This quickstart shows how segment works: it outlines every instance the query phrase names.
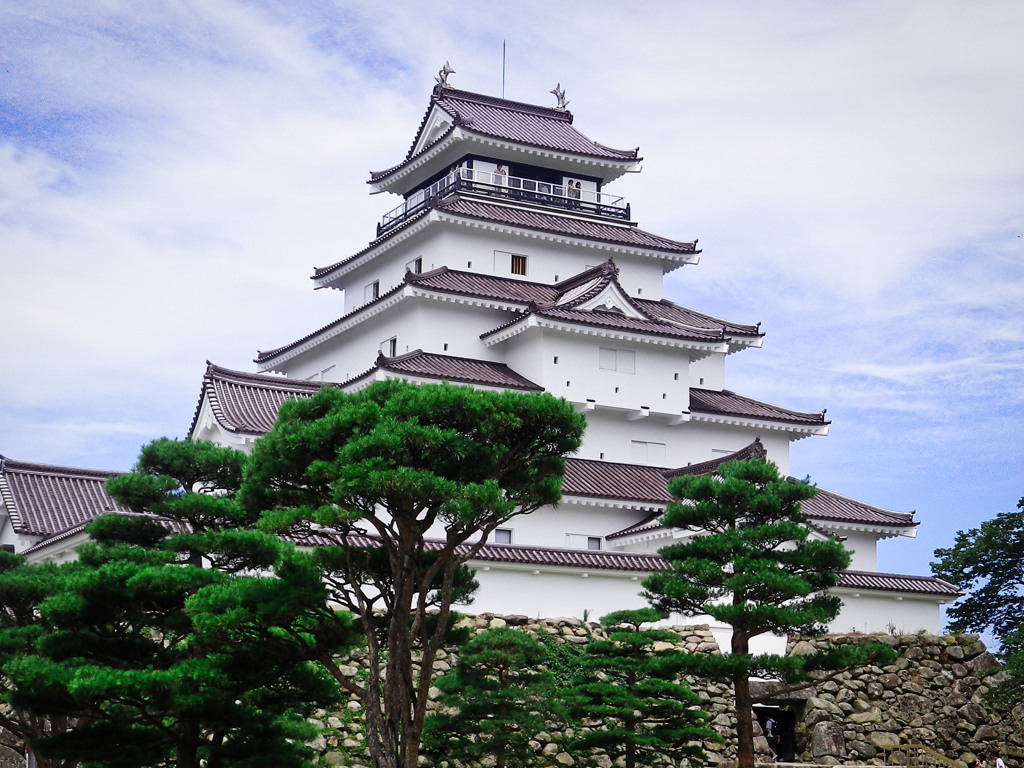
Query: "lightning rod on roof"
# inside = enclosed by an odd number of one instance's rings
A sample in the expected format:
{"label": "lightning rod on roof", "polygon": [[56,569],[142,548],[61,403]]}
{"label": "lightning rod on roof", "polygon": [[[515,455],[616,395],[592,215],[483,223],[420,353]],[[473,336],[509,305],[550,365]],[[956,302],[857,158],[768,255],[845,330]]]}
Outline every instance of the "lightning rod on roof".
{"label": "lightning rod on roof", "polygon": [[503,40],[502,53],[502,98],[505,99],[505,76],[506,54],[506,42],[507,41]]}

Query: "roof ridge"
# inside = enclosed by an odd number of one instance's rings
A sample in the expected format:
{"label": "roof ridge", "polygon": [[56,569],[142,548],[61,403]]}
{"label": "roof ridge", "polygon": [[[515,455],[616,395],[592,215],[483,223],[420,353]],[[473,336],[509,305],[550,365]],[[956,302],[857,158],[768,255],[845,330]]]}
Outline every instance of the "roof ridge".
{"label": "roof ridge", "polygon": [[38,474],[58,474],[68,477],[79,477],[85,479],[106,479],[127,473],[123,471],[92,469],[19,461],[5,457],[0,460],[0,473],[11,471]]}
{"label": "roof ridge", "polygon": [[[537,116],[547,117],[572,124],[574,119],[571,111],[544,106],[452,88],[444,88],[435,85],[431,98],[431,104],[441,104],[447,97],[455,100],[468,101],[495,107],[528,113]],[[607,149],[613,148],[603,147]]]}

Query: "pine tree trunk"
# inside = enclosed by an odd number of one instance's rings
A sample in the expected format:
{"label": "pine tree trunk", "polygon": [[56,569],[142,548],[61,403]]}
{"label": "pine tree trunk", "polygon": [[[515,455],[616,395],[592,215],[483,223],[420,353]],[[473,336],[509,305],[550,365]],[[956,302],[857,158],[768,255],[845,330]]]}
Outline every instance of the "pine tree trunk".
{"label": "pine tree trunk", "polygon": [[[735,673],[733,677],[733,682],[735,697],[735,708],[737,745],[737,768],[754,768],[753,730],[750,682],[746,672],[741,670]],[[731,643],[732,653],[745,655],[749,653],[749,642],[745,633],[734,628]]]}

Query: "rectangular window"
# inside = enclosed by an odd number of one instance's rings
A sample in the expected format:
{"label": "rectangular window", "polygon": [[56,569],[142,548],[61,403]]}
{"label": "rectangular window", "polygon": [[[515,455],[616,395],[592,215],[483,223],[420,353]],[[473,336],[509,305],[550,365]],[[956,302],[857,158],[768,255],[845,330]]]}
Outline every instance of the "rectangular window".
{"label": "rectangular window", "polygon": [[379,351],[387,357],[395,357],[397,354],[397,337],[393,337],[385,340],[380,344]]}
{"label": "rectangular window", "polygon": [[599,350],[599,368],[602,370],[612,370],[624,373],[635,374],[635,352],[631,350],[625,350],[601,347]]}
{"label": "rectangular window", "polygon": [[587,537],[587,548],[590,550],[602,550],[602,539],[599,537],[592,537]]}
{"label": "rectangular window", "polygon": [[632,463],[654,466],[665,466],[666,462],[666,444],[662,443],[641,441],[631,441],[631,459]]}
{"label": "rectangular window", "polygon": [[511,254],[511,273],[513,274],[526,276],[527,272],[527,256],[518,254]]}
{"label": "rectangular window", "polygon": [[374,281],[364,287],[364,302],[369,302],[379,298],[380,293],[379,288],[379,281]]}
{"label": "rectangular window", "polygon": [[576,533],[566,533],[566,540],[567,547],[573,549],[579,549],[600,550],[602,547],[602,537]]}
{"label": "rectangular window", "polygon": [[420,274],[422,271],[422,257],[418,257],[411,261],[406,264],[406,271],[415,274]]}
{"label": "rectangular window", "polygon": [[494,530],[493,539],[494,543],[499,544],[512,544],[512,529],[499,528]]}

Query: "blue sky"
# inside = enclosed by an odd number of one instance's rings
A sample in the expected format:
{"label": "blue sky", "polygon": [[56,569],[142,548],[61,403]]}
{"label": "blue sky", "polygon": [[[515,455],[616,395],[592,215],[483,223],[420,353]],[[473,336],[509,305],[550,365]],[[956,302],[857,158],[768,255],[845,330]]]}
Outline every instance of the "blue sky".
{"label": "blue sky", "polygon": [[1012,508],[1024,493],[1024,311],[1024,49],[1018,44],[1024,9],[1018,2],[865,2],[493,3],[421,3],[39,2],[12,1],[0,11],[5,41],[0,57],[0,218],[1,297],[0,453],[16,459],[111,469],[128,468],[142,443],[160,435],[183,436],[191,421],[206,360],[248,371],[256,351],[284,344],[341,315],[340,294],[312,291],[309,274],[364,247],[392,200],[367,195],[366,175],[401,160],[423,113],[437,69],[448,59],[455,87],[500,95],[503,39],[507,44],[506,96],[547,105],[556,82],[565,87],[578,128],[605,145],[642,148],[644,172],[615,183],[644,229],[677,239],[701,238],[702,263],[670,274],[666,295],[683,304],[740,322],[763,322],[766,347],[729,358],[727,385],[741,393],[800,410],[828,409],[833,433],[793,444],[793,472],[830,489],[891,509],[919,511],[920,538],[883,544],[881,569],[925,574],[934,548],[949,545],[955,532]]}

